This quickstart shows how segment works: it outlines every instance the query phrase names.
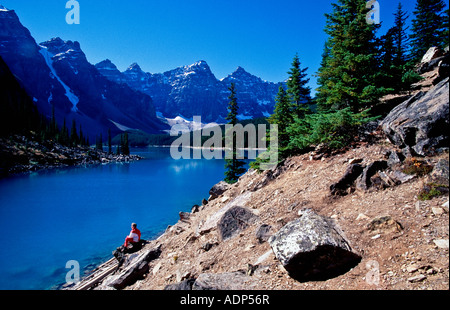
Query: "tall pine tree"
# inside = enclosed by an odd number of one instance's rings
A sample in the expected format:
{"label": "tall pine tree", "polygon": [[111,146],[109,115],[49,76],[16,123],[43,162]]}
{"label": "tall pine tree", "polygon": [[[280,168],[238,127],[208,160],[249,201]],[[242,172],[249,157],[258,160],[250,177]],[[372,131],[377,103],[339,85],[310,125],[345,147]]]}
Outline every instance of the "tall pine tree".
{"label": "tall pine tree", "polygon": [[387,91],[377,83],[377,73],[379,69],[376,31],[380,26],[368,23],[366,18],[369,11],[366,7],[367,1],[363,0],[338,0],[338,4],[332,3],[333,9],[332,14],[326,14],[327,22],[325,30],[328,36],[326,61],[322,63],[325,67],[320,68],[318,73],[319,79],[318,98],[318,104],[321,110],[337,110],[350,107],[353,112],[359,111],[377,102],[378,98]]}
{"label": "tall pine tree", "polygon": [[[233,158],[225,159],[225,177],[224,181],[229,184],[233,184],[237,182],[240,175],[242,175],[246,170],[244,167],[245,163],[241,160],[237,159],[237,151],[236,134],[234,130],[232,132],[232,144],[233,146],[231,152]],[[234,83],[231,83],[229,90],[231,93],[228,99],[230,100],[228,104],[228,114],[226,118],[228,120],[228,124],[233,126],[233,127],[237,124],[238,120],[237,121],[238,109],[239,109],[236,96],[235,85]]]}
{"label": "tall pine tree", "polygon": [[417,0],[412,23],[411,45],[412,57],[412,61],[416,63],[420,61],[430,47],[436,46],[441,48],[444,47],[445,41],[444,36],[446,19],[444,10],[445,8],[445,3],[441,0]]}
{"label": "tall pine tree", "polygon": [[[406,66],[409,59],[409,38],[406,31],[410,28],[406,24],[407,20],[409,17],[408,12],[404,11],[401,2],[399,2],[397,10],[394,14],[395,19],[395,23],[393,29],[393,41],[394,47],[393,62],[394,66],[401,68]],[[404,71],[406,68],[403,68]]]}
{"label": "tall pine tree", "polygon": [[292,110],[292,106],[287,93],[282,85],[280,85],[278,93],[275,99],[275,105],[274,114],[271,115],[268,120],[270,124],[274,124],[278,125],[278,147],[279,159],[282,159],[286,158],[286,150],[288,146],[290,138],[289,134],[287,133],[287,129],[290,124],[292,124],[294,117]]}
{"label": "tall pine tree", "polygon": [[408,89],[411,83],[418,81],[418,75],[413,73],[410,61],[409,44],[409,38],[407,34],[408,27],[405,25],[408,18],[407,12],[404,11],[401,3],[399,3],[396,12],[394,13],[395,21],[394,26],[389,29],[385,35],[381,37],[381,64],[380,83],[387,88],[390,87],[394,91],[398,91]]}
{"label": "tall pine tree", "polygon": [[443,42],[443,46],[447,47],[448,46],[449,46],[450,37],[449,36],[449,22],[450,16],[449,9],[448,7],[446,11],[445,12],[444,21]]}
{"label": "tall pine tree", "polygon": [[292,103],[293,109],[296,113],[298,117],[302,118],[303,117],[310,112],[311,97],[310,93],[312,89],[306,85],[310,80],[307,76],[306,72],[308,68],[301,69],[301,64],[297,53],[294,58],[292,63],[292,67],[288,73],[289,77],[287,83],[288,88],[287,93],[290,98]]}
{"label": "tall pine tree", "polygon": [[329,84],[330,75],[325,73],[328,67],[328,62],[331,57],[331,49],[330,44],[328,39],[324,45],[324,49],[322,55],[322,60],[318,72],[315,76],[317,77],[317,82],[320,86],[316,95],[315,101],[319,103],[317,107],[318,112],[326,112],[330,107],[325,104],[327,101],[327,97],[330,92],[330,82]]}

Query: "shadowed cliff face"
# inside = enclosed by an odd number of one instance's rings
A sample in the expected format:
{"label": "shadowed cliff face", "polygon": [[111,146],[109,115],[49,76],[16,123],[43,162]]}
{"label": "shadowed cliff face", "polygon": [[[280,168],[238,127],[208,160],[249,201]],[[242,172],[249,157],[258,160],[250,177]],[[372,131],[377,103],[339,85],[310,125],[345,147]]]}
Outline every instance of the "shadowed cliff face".
{"label": "shadowed cliff face", "polygon": [[111,128],[113,135],[122,132],[112,121],[129,128],[142,130],[148,133],[158,133],[167,127],[157,118],[151,97],[132,89],[126,85],[113,83],[100,74],[94,66],[89,63],[78,42],[66,41],[59,38],[55,38],[37,45],[30,33],[20,22],[18,17],[14,11],[1,10],[0,15],[0,54],[14,75],[20,80],[27,92],[36,104],[40,112],[50,118],[54,106],[56,119],[59,124],[63,123],[65,118],[69,125],[73,119],[83,128],[83,132],[93,141],[101,133],[106,137],[107,129]]}

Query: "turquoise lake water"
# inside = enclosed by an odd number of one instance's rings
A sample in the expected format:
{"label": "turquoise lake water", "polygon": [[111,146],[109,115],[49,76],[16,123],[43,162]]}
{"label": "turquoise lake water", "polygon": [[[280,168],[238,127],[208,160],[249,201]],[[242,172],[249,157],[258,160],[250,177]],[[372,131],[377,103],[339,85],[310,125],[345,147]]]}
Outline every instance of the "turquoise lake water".
{"label": "turquoise lake water", "polygon": [[12,177],[0,180],[0,290],[38,290],[53,289],[65,282],[65,278],[70,269],[66,269],[66,263],[71,260],[79,261],[82,277],[84,271],[92,270],[96,265],[111,258],[114,250],[123,243],[124,239],[129,232],[131,223],[136,221],[144,239],[154,239],[170,225],[178,221],[180,211],[190,211],[193,205],[201,204],[202,198],[209,198],[209,189],[224,178],[224,160],[172,160],[168,148],[133,149],[133,153],[143,156],[144,160],[131,163],[116,163],[83,167],[74,167],[40,172],[29,175]]}

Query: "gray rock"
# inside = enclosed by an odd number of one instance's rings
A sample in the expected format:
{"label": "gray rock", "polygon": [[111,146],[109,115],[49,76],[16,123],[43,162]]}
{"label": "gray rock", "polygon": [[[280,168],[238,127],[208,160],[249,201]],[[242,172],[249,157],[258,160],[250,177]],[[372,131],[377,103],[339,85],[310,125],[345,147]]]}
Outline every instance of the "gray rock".
{"label": "gray rock", "polygon": [[263,225],[259,226],[256,232],[256,237],[259,242],[260,243],[262,243],[267,242],[271,235],[271,232],[272,226],[265,224],[261,224]]}
{"label": "gray rock", "polygon": [[446,78],[426,93],[421,92],[401,104],[392,110],[389,114],[381,123],[381,127],[384,132],[392,143],[397,145],[402,148],[410,148],[413,153],[421,156],[432,155],[435,149],[448,146],[449,108],[449,78]]}
{"label": "gray rock", "polygon": [[347,169],[344,175],[339,181],[335,183],[330,186],[330,191],[331,195],[336,195],[343,196],[347,194],[348,194],[349,189],[353,184],[358,177],[360,176],[364,169],[364,167],[359,164],[351,164]]}
{"label": "gray rock", "polygon": [[401,163],[405,158],[403,154],[395,151],[393,151],[389,153],[389,156],[387,161],[387,165],[392,168]]}
{"label": "gray rock", "polygon": [[406,174],[401,171],[397,170],[396,170],[389,172],[389,176],[394,180],[395,180],[397,184],[402,184],[407,182],[417,177],[417,175],[410,175]]}
{"label": "gray rock", "polygon": [[206,273],[200,274],[192,286],[192,290],[247,290],[256,289],[256,284],[254,280],[250,277],[245,274],[245,272],[238,271],[236,272],[224,273],[218,274]]}
{"label": "gray rock", "polygon": [[257,217],[249,210],[242,207],[236,206],[226,211],[220,220],[217,225],[219,236],[222,241],[226,240],[232,237],[241,231],[249,227],[249,225],[255,221]]}
{"label": "gray rock", "polygon": [[216,184],[211,188],[209,192],[210,196],[211,196],[209,200],[212,200],[217,198],[221,195],[227,190],[229,189],[230,185],[227,183],[223,181],[222,181],[217,184]]}
{"label": "gray rock", "polygon": [[446,159],[440,159],[434,167],[429,177],[429,181],[432,182],[439,184],[447,185],[448,187],[449,183],[449,160],[448,158]]}
{"label": "gray rock", "polygon": [[436,84],[450,75],[450,54],[446,54],[440,62],[439,61],[438,68],[438,78],[432,83]]}
{"label": "gray rock", "polygon": [[136,257],[126,266],[122,270],[109,285],[117,289],[122,289],[134,283],[138,280],[143,278],[143,276],[149,272],[149,262],[159,257],[161,253],[161,246],[153,249],[147,250],[138,255],[135,253]]}
{"label": "gray rock", "polygon": [[249,192],[245,192],[245,193],[238,196],[228,203],[218,211],[212,215],[204,222],[200,223],[196,231],[196,235],[203,235],[217,228],[217,224],[226,212],[230,209],[235,206],[245,206],[247,202],[251,199],[253,193]]}
{"label": "gray rock", "polygon": [[178,283],[166,285],[164,289],[165,290],[191,290],[193,285],[195,281],[195,279],[187,279]]}
{"label": "gray rock", "polygon": [[362,257],[353,252],[343,233],[333,220],[319,215],[310,210],[304,210],[301,217],[287,224],[268,240],[275,255],[290,275],[290,276],[299,281],[325,280],[342,274],[357,265],[360,261]]}
{"label": "gray rock", "polygon": [[180,221],[185,222],[189,222],[190,218],[190,213],[184,212],[179,212],[179,215]]}
{"label": "gray rock", "polygon": [[442,56],[443,52],[439,47],[432,47],[430,48],[429,48],[425,55],[423,57],[421,61],[421,63],[426,63],[441,56]]}
{"label": "gray rock", "polygon": [[372,186],[372,182],[371,178],[379,171],[382,171],[386,169],[388,165],[387,161],[377,161],[373,162],[366,167],[364,169],[362,173],[358,178],[356,182],[356,188],[360,190],[367,190]]}

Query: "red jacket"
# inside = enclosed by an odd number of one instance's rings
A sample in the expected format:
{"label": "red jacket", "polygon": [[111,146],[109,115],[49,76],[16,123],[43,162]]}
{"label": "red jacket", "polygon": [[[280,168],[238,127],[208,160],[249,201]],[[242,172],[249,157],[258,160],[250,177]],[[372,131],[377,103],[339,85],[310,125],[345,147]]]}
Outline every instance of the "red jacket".
{"label": "red jacket", "polygon": [[130,233],[129,237],[132,238],[133,238],[133,242],[139,242],[141,237],[141,233],[139,229],[135,228],[133,228]]}

